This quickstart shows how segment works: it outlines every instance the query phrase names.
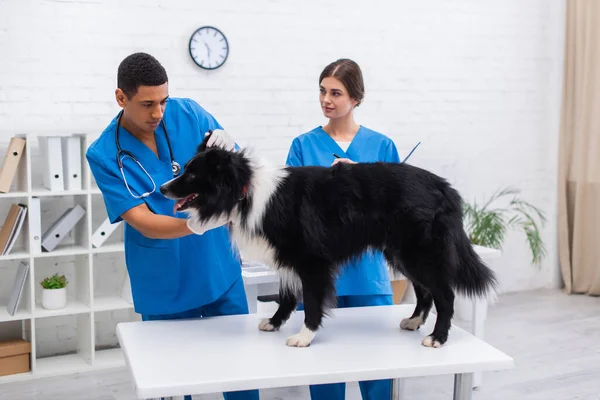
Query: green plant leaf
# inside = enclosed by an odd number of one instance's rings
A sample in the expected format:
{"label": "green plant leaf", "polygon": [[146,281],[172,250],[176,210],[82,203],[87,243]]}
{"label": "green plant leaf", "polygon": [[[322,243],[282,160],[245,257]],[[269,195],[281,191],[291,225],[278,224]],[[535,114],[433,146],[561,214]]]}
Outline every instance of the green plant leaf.
{"label": "green plant leaf", "polygon": [[55,273],[55,274],[51,276],[46,278],[40,282],[41,286],[45,289],[58,289],[63,288],[67,286],[68,282],[65,276],[63,275],[58,276],[58,273]]}
{"label": "green plant leaf", "polygon": [[[484,203],[483,207],[478,207],[475,200],[472,205],[463,201],[463,217],[465,228],[472,243],[478,245],[494,248],[501,249],[508,228],[520,230],[524,233],[532,256],[532,263],[539,266],[546,255],[546,250],[536,218],[542,227],[546,221],[544,213],[538,208],[526,201],[517,197],[520,192],[517,188],[508,187],[497,191]],[[509,196],[513,196],[506,207],[498,207],[490,208],[492,204],[502,198]]]}

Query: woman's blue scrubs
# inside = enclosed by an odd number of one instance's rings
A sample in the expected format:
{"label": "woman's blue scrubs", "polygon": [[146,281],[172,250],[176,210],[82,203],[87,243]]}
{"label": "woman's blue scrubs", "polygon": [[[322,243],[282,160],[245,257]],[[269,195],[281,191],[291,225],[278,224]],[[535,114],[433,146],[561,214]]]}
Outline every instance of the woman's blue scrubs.
{"label": "woman's blue scrubs", "polygon": [[[335,159],[334,154],[361,163],[381,161],[399,163],[400,159],[396,148],[392,140],[382,134],[361,126],[359,130],[345,152],[320,126],[299,136],[293,140],[287,159],[286,164],[292,166],[331,166]],[[338,308],[386,305],[393,305],[393,294],[386,262],[382,252],[365,252],[357,262],[350,263],[343,270],[336,283]],[[391,394],[391,380],[359,382],[362,399],[389,399]],[[310,387],[311,396],[312,400],[333,400],[345,398],[345,382],[336,384],[314,385]]]}
{"label": "woman's blue scrubs", "polygon": [[[135,311],[141,314],[144,320],[185,318],[217,315],[248,314],[248,308],[241,273],[241,261],[238,253],[232,250],[227,228],[223,227],[211,230],[202,235],[190,235],[176,239],[150,239],[125,222],[124,227],[125,260],[130,279]],[[157,214],[186,218],[184,213],[173,214],[174,201],[166,198],[159,192],[160,185],[173,178],[167,140],[162,124],[154,131],[159,157],[123,127],[119,128],[119,140],[121,148],[132,153],[154,181],[157,190],[145,198],[134,198],[127,189],[116,160],[117,149],[115,141],[117,122],[115,117],[101,135],[87,150],[86,157],[96,182],[102,193],[111,224],[122,220],[121,215],[128,210],[145,202],[150,210]],[[194,155],[206,132],[222,128],[214,118],[193,100],[169,98],[163,117],[168,132],[175,161],[183,166]],[[130,189],[136,196],[151,191],[154,184],[135,161],[127,156],[123,161],[123,169]],[[225,394],[225,399],[259,399],[258,390]]]}

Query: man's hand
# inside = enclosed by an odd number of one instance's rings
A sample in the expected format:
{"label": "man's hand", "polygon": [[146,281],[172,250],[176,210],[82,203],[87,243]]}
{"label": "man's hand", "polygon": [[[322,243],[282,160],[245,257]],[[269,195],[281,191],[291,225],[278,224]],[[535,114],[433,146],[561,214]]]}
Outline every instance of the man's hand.
{"label": "man's hand", "polygon": [[223,226],[231,221],[227,216],[223,215],[200,224],[200,222],[195,218],[193,217],[187,219],[186,224],[187,228],[195,234],[202,235],[206,232],[213,229]]}
{"label": "man's hand", "polygon": [[[224,149],[229,151],[233,151],[235,147],[235,141],[226,131],[219,129],[212,131],[212,134],[207,143],[207,147],[220,147]],[[206,133],[205,136],[206,136],[210,133]]]}
{"label": "man's hand", "polygon": [[351,160],[346,158],[336,158],[332,164],[332,166],[337,164],[338,163],[344,163],[353,164],[357,164],[357,162]]}
{"label": "man's hand", "polygon": [[144,202],[120,215],[124,220],[145,236],[152,239],[170,239],[183,237],[193,233],[187,226],[185,219],[177,218],[153,213]]}

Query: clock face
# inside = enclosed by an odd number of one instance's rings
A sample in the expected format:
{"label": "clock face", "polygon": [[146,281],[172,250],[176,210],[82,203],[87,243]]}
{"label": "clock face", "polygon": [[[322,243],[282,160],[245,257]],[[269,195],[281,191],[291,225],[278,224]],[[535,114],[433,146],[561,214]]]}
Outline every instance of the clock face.
{"label": "clock face", "polygon": [[216,69],[223,65],[228,57],[229,49],[228,42],[224,34],[216,28],[209,26],[205,26],[196,30],[192,35],[189,42],[189,51],[190,55],[196,64],[202,68],[209,70]]}

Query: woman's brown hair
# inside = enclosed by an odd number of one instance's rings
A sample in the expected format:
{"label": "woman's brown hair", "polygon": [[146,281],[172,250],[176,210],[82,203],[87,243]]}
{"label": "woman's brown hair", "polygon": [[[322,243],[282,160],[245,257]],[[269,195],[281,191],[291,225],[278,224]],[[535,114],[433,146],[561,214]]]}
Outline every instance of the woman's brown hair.
{"label": "woman's brown hair", "polygon": [[360,105],[364,97],[364,85],[362,72],[357,63],[349,59],[338,59],[325,67],[319,78],[319,85],[325,77],[334,77],[342,82],[346,88],[350,97],[357,101],[356,107]]}

